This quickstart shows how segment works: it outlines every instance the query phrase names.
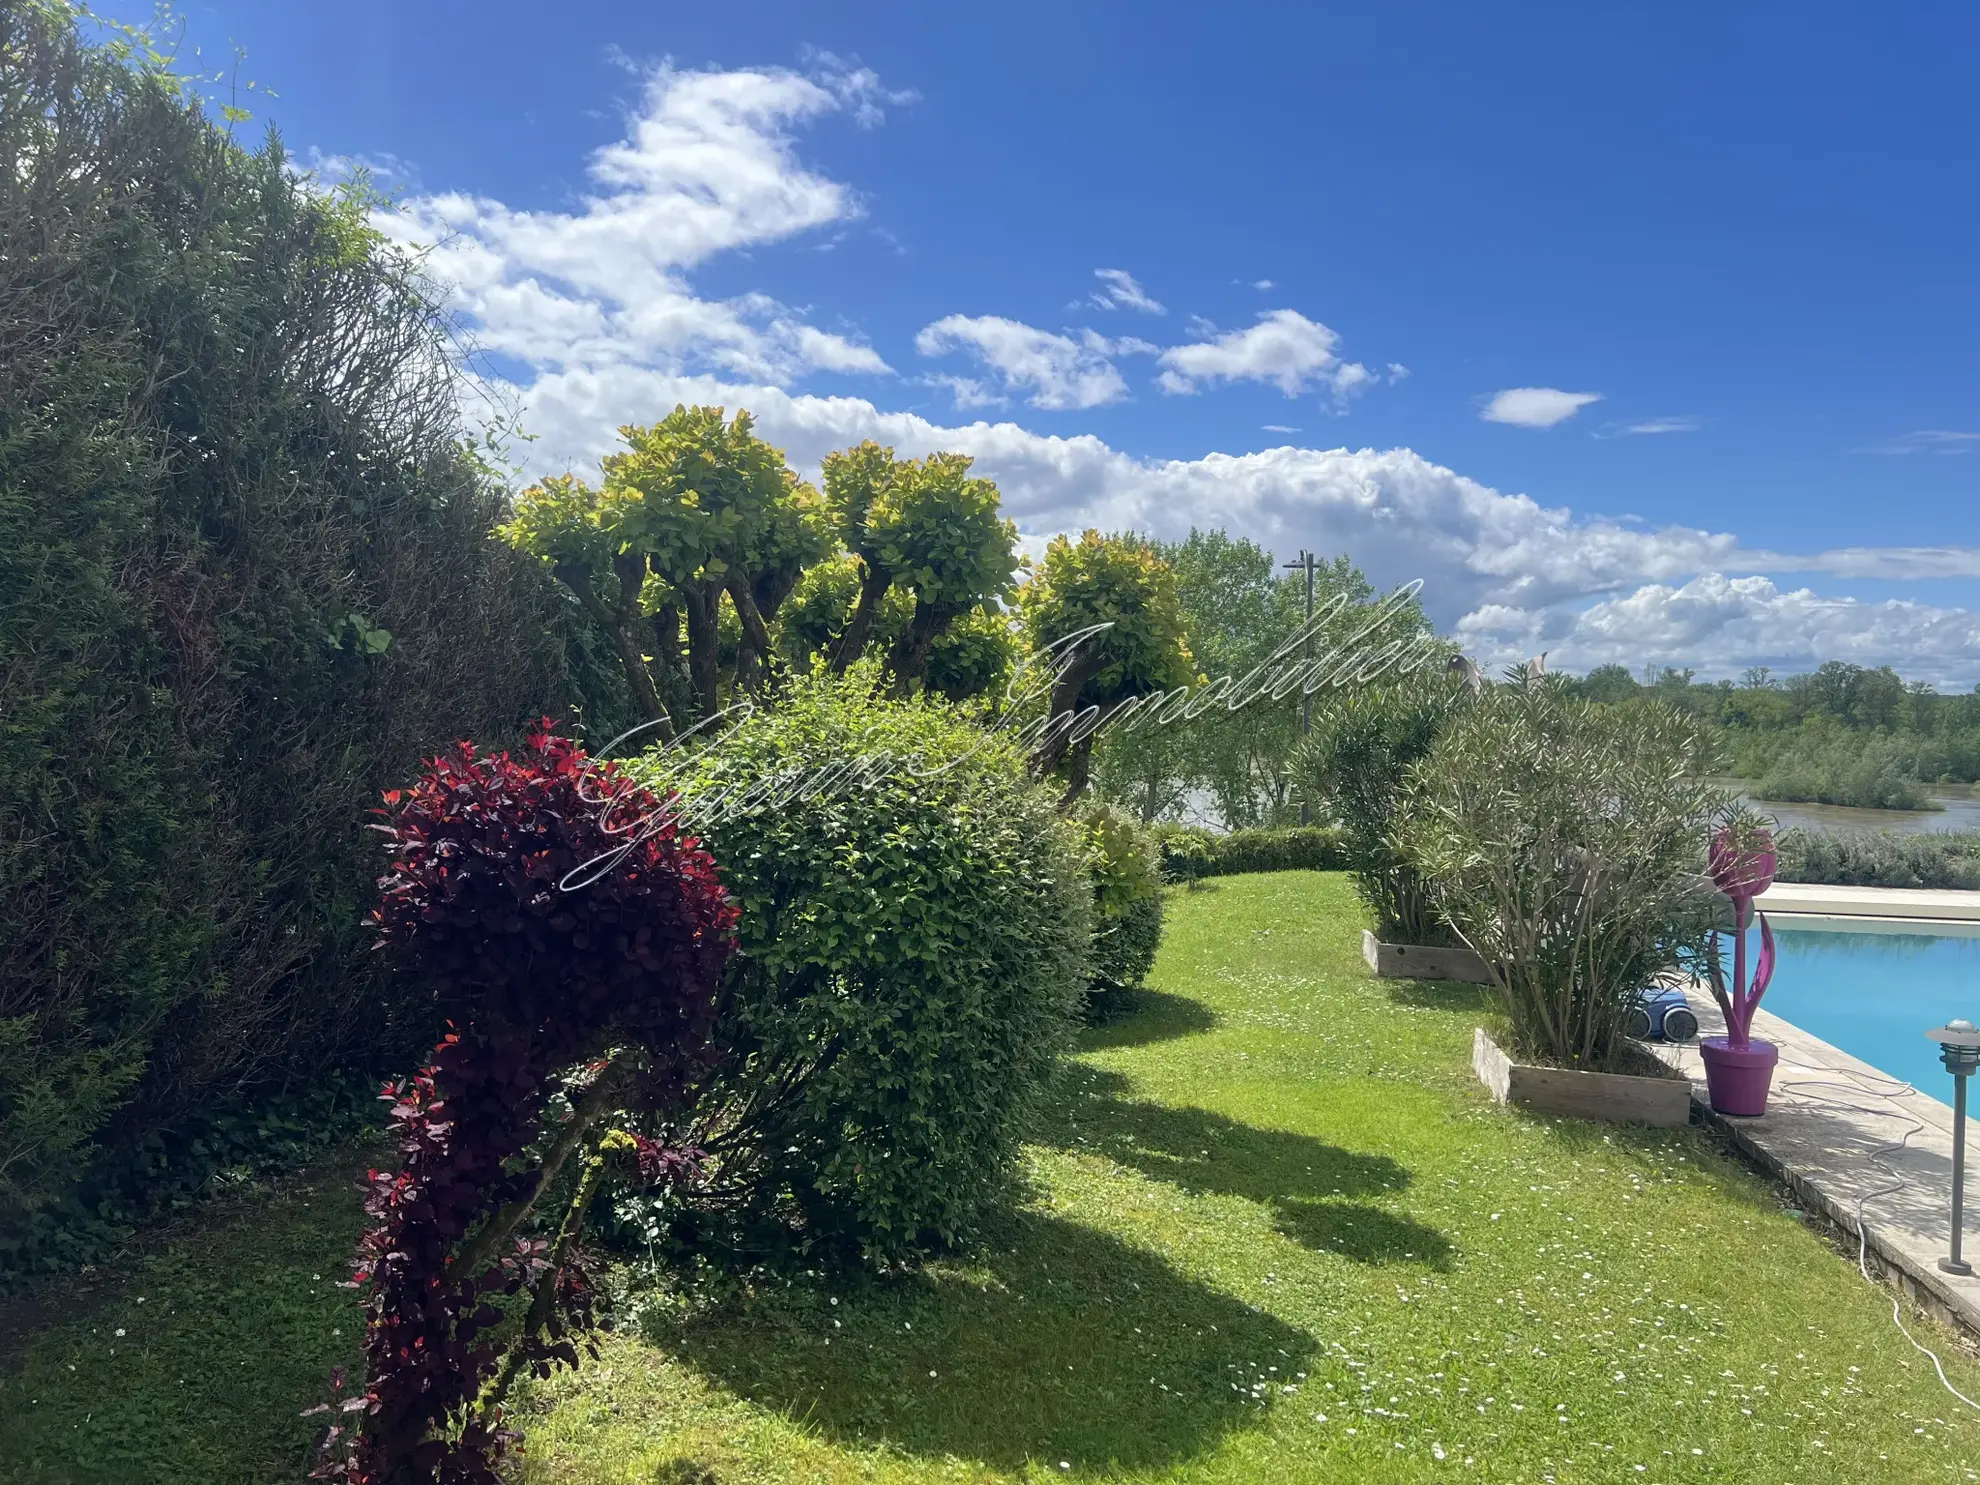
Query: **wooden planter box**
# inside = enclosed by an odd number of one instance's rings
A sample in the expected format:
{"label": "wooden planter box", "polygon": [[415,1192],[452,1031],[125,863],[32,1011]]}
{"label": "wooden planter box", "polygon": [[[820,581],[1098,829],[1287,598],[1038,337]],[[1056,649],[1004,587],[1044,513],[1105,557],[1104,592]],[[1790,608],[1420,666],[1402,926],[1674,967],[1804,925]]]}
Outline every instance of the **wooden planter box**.
{"label": "wooden planter box", "polygon": [[1651,1077],[1550,1068],[1514,1063],[1480,1027],[1474,1036],[1474,1070],[1499,1102],[1516,1104],[1535,1111],[1601,1121],[1638,1123],[1661,1127],[1681,1127],[1691,1120],[1691,1085],[1688,1079]]}
{"label": "wooden planter box", "polygon": [[1482,958],[1470,949],[1459,947],[1438,947],[1386,943],[1379,940],[1372,931],[1364,929],[1361,943],[1364,959],[1378,977],[1490,984],[1491,976]]}

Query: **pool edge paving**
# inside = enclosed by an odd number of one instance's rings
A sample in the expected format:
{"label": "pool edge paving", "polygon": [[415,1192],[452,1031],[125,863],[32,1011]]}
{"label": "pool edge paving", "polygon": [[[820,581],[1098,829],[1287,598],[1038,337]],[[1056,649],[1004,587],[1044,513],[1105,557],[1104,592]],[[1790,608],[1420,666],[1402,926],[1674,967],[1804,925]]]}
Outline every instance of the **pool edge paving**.
{"label": "pool edge paving", "polygon": [[1772,916],[1802,915],[1900,919],[1915,922],[1980,922],[1980,890],[1868,887],[1776,882],[1754,901],[1757,909]]}
{"label": "pool edge paving", "polygon": [[[1863,1244],[1871,1272],[1898,1287],[1929,1313],[1980,1341],[1980,1276],[1958,1277],[1936,1267],[1949,1250],[1953,1111],[1948,1105],[1761,1008],[1756,1014],[1752,1035],[1775,1043],[1781,1051],[1766,1115],[1758,1118],[1725,1117],[1711,1110],[1698,1044],[1651,1044],[1652,1050],[1691,1081],[1693,1104],[1704,1122],[1722,1132],[1747,1158],[1791,1189],[1803,1205]],[[1709,994],[1695,987],[1687,992],[1704,1036],[1724,1034],[1723,1019]],[[1898,1177],[1905,1185],[1889,1191]]]}

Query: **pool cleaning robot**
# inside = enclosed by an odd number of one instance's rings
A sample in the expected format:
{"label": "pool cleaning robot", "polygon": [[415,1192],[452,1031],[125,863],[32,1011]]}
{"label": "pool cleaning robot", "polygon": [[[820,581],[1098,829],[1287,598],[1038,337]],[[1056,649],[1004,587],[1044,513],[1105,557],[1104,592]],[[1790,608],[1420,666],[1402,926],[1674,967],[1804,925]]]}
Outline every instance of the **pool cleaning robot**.
{"label": "pool cleaning robot", "polygon": [[1690,1042],[1698,1033],[1699,1024],[1680,987],[1653,987],[1643,993],[1638,1003],[1629,1013],[1625,1021],[1625,1034],[1640,1040],[1661,1040],[1674,1043]]}

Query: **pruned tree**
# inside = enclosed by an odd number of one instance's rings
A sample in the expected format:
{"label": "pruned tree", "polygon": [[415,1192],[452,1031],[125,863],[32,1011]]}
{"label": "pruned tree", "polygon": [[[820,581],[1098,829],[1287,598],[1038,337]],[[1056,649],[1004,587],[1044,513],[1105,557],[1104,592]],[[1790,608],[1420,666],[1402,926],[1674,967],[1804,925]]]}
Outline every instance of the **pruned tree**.
{"label": "pruned tree", "polygon": [[1064,770],[1066,806],[1077,800],[1087,785],[1093,732],[1120,706],[1137,697],[1193,683],[1197,669],[1187,641],[1174,572],[1147,542],[1131,534],[1104,536],[1090,528],[1076,541],[1056,536],[1017,598],[1027,640],[1035,655],[1097,626],[1105,626],[1054,657],[1059,668],[1048,704],[1052,717],[1069,719],[1068,725],[1051,727],[1034,754],[1039,771]]}
{"label": "pruned tree", "polygon": [[833,654],[833,668],[841,672],[868,651],[888,593],[902,588],[913,594],[914,608],[906,626],[889,647],[887,661],[897,691],[906,692],[924,679],[932,647],[958,618],[994,603],[1007,593],[1019,564],[1015,525],[1000,514],[1000,495],[993,481],[969,476],[972,459],[956,453],[935,453],[922,460],[897,460],[892,450],[869,441],[825,459],[825,502],[839,535],[859,564],[858,598]]}
{"label": "pruned tree", "polygon": [[[659,722],[664,737],[674,735],[669,720],[686,697],[674,682],[678,652],[678,613],[663,611],[652,616],[650,633],[642,610],[650,576],[647,553],[628,538],[623,529],[622,500],[568,473],[547,478],[523,492],[501,534],[515,547],[543,559],[605,637],[619,661],[635,704],[648,722]],[[659,680],[649,666],[648,645],[663,663]],[[669,625],[677,637],[671,651],[663,641]]]}
{"label": "pruned tree", "polygon": [[[799,669],[807,669],[822,656],[829,660],[837,656],[841,642],[857,610],[863,579],[864,565],[849,553],[841,552],[807,568],[781,608],[774,638],[782,660]],[[912,615],[913,599],[905,590],[889,586],[869,627],[869,643],[890,650],[906,629]]]}
{"label": "pruned tree", "polygon": [[823,461],[824,504],[836,533],[856,563],[858,590],[850,617],[838,635],[831,662],[834,673],[842,673],[863,654],[894,578],[874,529],[877,502],[882,502],[895,473],[894,451],[869,440],[854,447],[826,455]]}
{"label": "pruned tree", "polygon": [[923,677],[932,645],[958,618],[1004,596],[1019,565],[1015,524],[1001,516],[999,491],[992,481],[967,475],[973,460],[961,454],[940,453],[899,466],[887,499],[869,523],[869,533],[878,538],[883,563],[916,597],[913,618],[887,660],[898,690],[904,692]]}
{"label": "pruned tree", "polygon": [[621,520],[627,543],[646,551],[651,569],[679,599],[686,626],[686,667],[697,716],[712,715],[720,706],[719,628],[721,599],[726,595],[733,604],[743,635],[737,666],[738,681],[756,672],[772,655],[765,605],[771,618],[807,563],[825,557],[829,540],[815,492],[798,480],[779,451],[755,436],[747,410],[726,421],[722,408],[680,406],[657,424],[620,430],[627,449],[603,460],[606,487],[627,495]]}
{"label": "pruned tree", "polygon": [[790,470],[781,452],[755,436],[747,410],[726,420],[723,408],[679,406],[657,424],[621,428],[625,449],[602,460],[602,483],[596,490],[571,474],[548,479],[524,492],[505,532],[516,545],[545,559],[611,641],[636,699],[664,737],[673,735],[675,721],[710,716],[721,706],[721,610],[726,596],[741,630],[731,689],[759,689],[774,655],[770,624],[807,567],[828,555],[831,536],[817,494]]}

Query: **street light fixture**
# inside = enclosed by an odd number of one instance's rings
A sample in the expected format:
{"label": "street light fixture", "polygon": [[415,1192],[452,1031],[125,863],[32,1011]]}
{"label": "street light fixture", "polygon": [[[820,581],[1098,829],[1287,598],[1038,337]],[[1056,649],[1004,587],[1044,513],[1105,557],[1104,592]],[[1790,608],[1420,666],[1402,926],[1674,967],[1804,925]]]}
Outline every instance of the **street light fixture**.
{"label": "street light fixture", "polygon": [[[1316,556],[1303,548],[1296,560],[1282,564],[1286,569],[1303,569],[1305,581],[1305,610],[1306,630],[1303,646],[1303,658],[1310,661],[1312,654],[1312,640],[1311,629],[1314,610]],[[1301,734],[1303,739],[1310,733],[1311,711],[1311,689],[1303,689],[1301,705]],[[1303,828],[1310,824],[1310,804],[1301,789],[1300,823]]]}
{"label": "street light fixture", "polygon": [[1980,1029],[1967,1019],[1957,1018],[1925,1034],[1940,1045],[1943,1063],[1955,1079],[1950,1255],[1938,1261],[1940,1270],[1957,1275],[1971,1275],[1975,1270],[1961,1256],[1963,1215],[1964,1143],[1968,1078],[1980,1067]]}

